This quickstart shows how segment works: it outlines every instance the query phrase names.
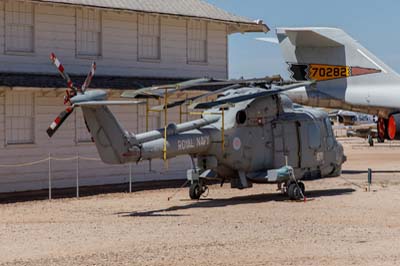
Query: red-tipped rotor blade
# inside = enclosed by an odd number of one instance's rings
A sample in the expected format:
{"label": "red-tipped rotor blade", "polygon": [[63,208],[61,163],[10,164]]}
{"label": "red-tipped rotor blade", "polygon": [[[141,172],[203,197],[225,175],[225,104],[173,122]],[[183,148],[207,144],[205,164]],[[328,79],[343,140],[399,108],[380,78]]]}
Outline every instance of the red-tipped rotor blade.
{"label": "red-tipped rotor blade", "polygon": [[72,113],[74,109],[73,107],[69,107],[64,111],[60,113],[60,114],[49,127],[47,130],[47,133],[49,137],[52,137],[58,129],[63,123]]}
{"label": "red-tipped rotor blade", "polygon": [[71,89],[76,94],[78,89],[75,87],[69,75],[65,72],[65,68],[64,67],[58,59],[54,53],[53,52],[50,56],[50,58],[53,64],[55,65],[58,70],[60,74],[66,82],[69,89]]}
{"label": "red-tipped rotor blade", "polygon": [[96,62],[93,62],[92,65],[90,72],[89,72],[85,81],[81,88],[82,92],[85,92],[87,89],[89,87],[94,75],[95,75],[96,67]]}

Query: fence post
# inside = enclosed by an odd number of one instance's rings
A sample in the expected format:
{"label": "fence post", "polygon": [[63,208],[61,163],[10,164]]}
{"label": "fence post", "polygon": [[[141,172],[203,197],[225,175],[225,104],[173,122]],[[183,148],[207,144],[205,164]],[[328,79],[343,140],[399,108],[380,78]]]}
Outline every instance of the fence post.
{"label": "fence post", "polygon": [[48,168],[48,183],[49,181],[48,190],[48,195],[50,201],[52,198],[52,190],[51,173],[52,169],[51,168],[51,154],[49,151],[48,163],[49,161]]}
{"label": "fence post", "polygon": [[77,152],[76,161],[76,196],[78,199],[80,195],[79,194],[79,151]]}
{"label": "fence post", "polygon": [[130,163],[129,166],[129,193],[132,193],[132,163]]}
{"label": "fence post", "polygon": [[372,183],[372,169],[370,168],[368,168],[368,192],[370,192],[370,188]]}

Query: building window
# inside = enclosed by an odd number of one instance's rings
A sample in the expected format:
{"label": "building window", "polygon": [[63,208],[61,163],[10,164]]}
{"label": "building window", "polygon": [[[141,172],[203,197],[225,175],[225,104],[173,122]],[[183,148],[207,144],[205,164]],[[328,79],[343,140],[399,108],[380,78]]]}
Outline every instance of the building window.
{"label": "building window", "polygon": [[76,39],[77,39],[76,43],[77,47],[76,48],[78,56],[92,56],[96,57],[101,56],[101,44],[102,34],[101,11],[93,9],[76,9],[76,22],[77,26],[76,35],[77,33]]}
{"label": "building window", "polygon": [[6,95],[5,113],[6,121],[5,127],[6,133],[6,144],[29,144],[34,143],[34,94],[30,92],[7,92]]}
{"label": "building window", "polygon": [[152,15],[138,15],[138,46],[139,44],[138,52],[138,56],[139,60],[159,60],[161,59],[160,37],[161,33],[160,32],[160,17]]}
{"label": "building window", "polygon": [[191,62],[207,63],[207,23],[203,21],[198,21],[190,20],[187,25],[187,29],[188,43],[187,48],[188,60],[189,64]]}
{"label": "building window", "polygon": [[5,6],[5,52],[11,52],[34,53],[34,7],[32,3],[16,1],[6,1]]}

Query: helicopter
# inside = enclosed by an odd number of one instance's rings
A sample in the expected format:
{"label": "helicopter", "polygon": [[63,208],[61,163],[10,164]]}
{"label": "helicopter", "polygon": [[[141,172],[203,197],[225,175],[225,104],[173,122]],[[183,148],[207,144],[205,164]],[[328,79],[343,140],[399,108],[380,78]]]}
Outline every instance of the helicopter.
{"label": "helicopter", "polygon": [[374,137],[378,143],[383,143],[385,139],[379,138],[377,126],[378,117],[372,115],[342,110],[334,110],[329,112],[329,116],[332,122],[338,124],[333,128],[345,129],[347,137],[356,137],[366,139],[371,147],[374,146]]}
{"label": "helicopter", "polygon": [[[130,100],[125,101],[107,101],[107,92],[100,90],[87,90],[97,68],[94,62],[83,87],[76,87],[56,56],[52,54],[50,58],[68,85],[64,102],[68,107],[54,121],[47,130],[49,137],[53,136],[62,124],[77,106],[81,108],[87,126],[102,161],[107,164],[116,164],[137,163],[158,158],[166,161],[176,156],[189,155],[192,160],[192,168],[187,170],[187,179],[190,183],[189,194],[191,199],[198,200],[208,189],[209,180],[217,180],[223,183],[229,181],[232,188],[244,189],[252,187],[252,183],[267,183],[278,184],[278,188],[292,200],[304,199],[305,186],[301,179],[329,177],[340,175],[342,165],[346,159],[342,145],[336,141],[327,112],[292,104],[294,103],[283,93],[299,87],[312,86],[313,82],[307,81],[302,82],[284,81],[279,76],[267,77],[259,79],[215,80],[206,78],[124,92],[121,96]],[[165,116],[165,126],[159,129],[137,134],[125,130],[109,109],[108,105],[134,105],[139,103],[138,99],[163,98],[164,104],[155,108],[163,111]],[[168,108],[188,103],[191,109],[199,110],[202,118],[178,124],[167,122]],[[207,88],[211,86],[220,86],[217,90],[177,102],[168,103],[168,95],[195,87]],[[205,102],[200,99],[215,94],[217,99]]]}

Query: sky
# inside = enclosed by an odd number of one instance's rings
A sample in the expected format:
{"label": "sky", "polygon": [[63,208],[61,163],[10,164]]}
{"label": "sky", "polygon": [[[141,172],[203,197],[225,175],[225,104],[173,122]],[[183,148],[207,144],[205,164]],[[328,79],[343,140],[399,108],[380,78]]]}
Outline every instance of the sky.
{"label": "sky", "polygon": [[316,0],[222,0],[205,0],[208,2],[229,12],[252,19],[261,19],[272,29],[268,34],[260,33],[234,34],[229,37],[229,72],[230,78],[236,78],[243,77],[247,78],[260,77],[268,75],[280,74],[287,78],[287,68],[284,62],[278,45],[254,40],[258,37],[275,37],[275,27],[304,27],[308,26],[335,27],[341,28],[388,65],[400,73],[400,1],[390,0],[336,0],[332,1]]}

